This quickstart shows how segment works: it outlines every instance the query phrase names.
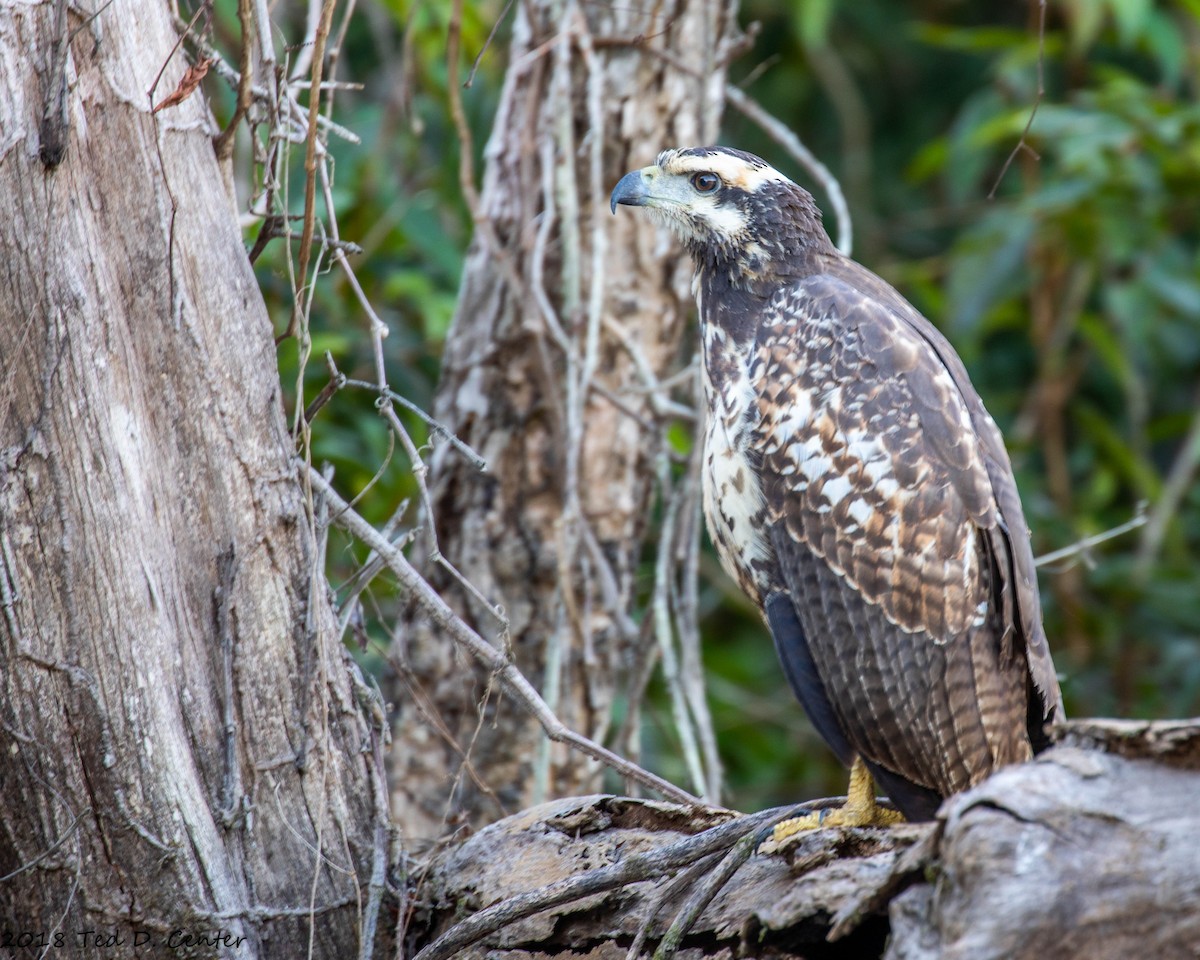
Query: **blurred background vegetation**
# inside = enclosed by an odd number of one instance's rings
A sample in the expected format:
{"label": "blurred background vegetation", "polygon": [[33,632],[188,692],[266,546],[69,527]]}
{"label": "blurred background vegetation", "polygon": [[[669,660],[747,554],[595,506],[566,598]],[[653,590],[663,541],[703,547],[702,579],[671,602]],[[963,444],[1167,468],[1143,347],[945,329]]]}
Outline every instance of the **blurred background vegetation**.
{"label": "blurred background vegetation", "polygon": [[[1200,0],[1062,0],[1046,6],[1043,67],[1039,65],[1039,6],[958,0],[810,0],[786,5],[744,0],[740,22],[761,24],[752,49],[733,68],[732,79],[793,130],[839,177],[854,216],[855,257],[891,281],[949,336],[1008,441],[1038,554],[1049,553],[1121,524],[1144,509],[1146,525],[1040,571],[1046,622],[1070,715],[1158,717],[1200,713],[1200,184]],[[360,146],[333,138],[340,235],[364,248],[354,263],[367,294],[392,330],[386,344],[392,389],[429,408],[471,227],[458,182],[459,146],[448,111],[446,41],[450,5],[439,0],[359,0],[338,65],[338,78],[364,83],[362,91],[337,91],[337,120],[363,138]],[[843,791],[844,778],[801,714],[781,675],[768,634],[710,556],[701,570],[705,667],[728,780],[727,803],[745,809]],[[389,458],[389,438],[369,395],[344,394],[323,412],[313,436],[313,457],[333,462],[346,488],[363,488]],[[328,379],[320,358],[329,349],[344,372],[370,379],[371,361],[361,311],[341,275],[331,272],[314,292],[313,359],[304,372],[306,403]],[[465,55],[483,54],[465,96],[478,170],[504,73],[509,24],[499,0],[468,4],[462,29]],[[659,708],[647,711],[644,763],[679,783],[686,780],[660,689]],[[721,141],[761,154],[807,187],[814,184],[759,129],[729,110]],[[395,457],[360,508],[379,524],[414,490],[407,462]],[[280,332],[292,306],[281,244],[272,243],[256,265]],[[239,34],[233,2],[217,2],[217,45],[235,50]],[[285,340],[279,356],[290,411],[296,402],[297,345]],[[333,584],[354,567],[348,544],[331,543]],[[224,119],[232,99],[213,85],[214,107]],[[394,603],[381,583],[367,603]],[[1002,177],[1036,103],[1035,120]],[[378,666],[379,635],[363,658]],[[643,163],[668,143],[646,143]]]}

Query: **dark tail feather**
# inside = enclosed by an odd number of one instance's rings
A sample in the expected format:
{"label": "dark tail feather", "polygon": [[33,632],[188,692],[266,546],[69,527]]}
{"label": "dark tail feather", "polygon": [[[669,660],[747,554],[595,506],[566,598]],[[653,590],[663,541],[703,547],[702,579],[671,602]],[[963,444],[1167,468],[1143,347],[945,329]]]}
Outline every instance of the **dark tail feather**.
{"label": "dark tail feather", "polygon": [[847,740],[839,724],[817,670],[801,625],[789,596],[780,592],[767,597],[765,608],[777,653],[793,691],[816,730],[842,762],[849,768],[856,753]]}
{"label": "dark tail feather", "polygon": [[[779,659],[794,692],[814,727],[830,748],[846,766],[850,766],[857,752],[848,741],[838,721],[816,667],[790,597],[777,592],[766,599],[765,609]],[[878,785],[885,790],[889,798],[908,820],[913,822],[933,819],[942,801],[941,795],[863,758]]]}

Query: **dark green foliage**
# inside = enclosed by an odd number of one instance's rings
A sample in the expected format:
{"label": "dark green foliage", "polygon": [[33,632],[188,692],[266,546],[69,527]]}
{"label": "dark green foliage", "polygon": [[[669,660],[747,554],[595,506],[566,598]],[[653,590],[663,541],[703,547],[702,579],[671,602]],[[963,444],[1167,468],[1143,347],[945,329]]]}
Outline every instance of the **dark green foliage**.
{"label": "dark green foliage", "polygon": [[[1047,626],[1071,715],[1180,716],[1200,710],[1200,500],[1193,474],[1200,448],[1200,140],[1198,8],[1113,1],[1050,6],[1045,39],[1045,94],[1023,149],[995,187],[1005,160],[1019,141],[1037,96],[1037,11],[1011,7],[1004,22],[991,4],[840,4],[818,39],[764,5],[750,4],[746,15],[763,19],[777,63],[749,90],[795,129],[841,178],[863,237],[855,255],[894,282],[949,335],[1007,437],[1039,554],[1049,552],[1127,521],[1145,500],[1152,524],[1088,551],[1087,563],[1041,570]],[[777,158],[780,152],[731,115],[727,139]],[[727,645],[729,660],[762,643],[756,623]],[[826,89],[813,76],[848,77],[856,93]],[[778,735],[762,734],[761,763],[786,746]],[[1179,502],[1163,503],[1174,471]],[[853,176],[862,176],[867,196],[851,193]],[[778,679],[776,697],[786,703],[786,686]],[[867,160],[846,155],[852,144]]]}

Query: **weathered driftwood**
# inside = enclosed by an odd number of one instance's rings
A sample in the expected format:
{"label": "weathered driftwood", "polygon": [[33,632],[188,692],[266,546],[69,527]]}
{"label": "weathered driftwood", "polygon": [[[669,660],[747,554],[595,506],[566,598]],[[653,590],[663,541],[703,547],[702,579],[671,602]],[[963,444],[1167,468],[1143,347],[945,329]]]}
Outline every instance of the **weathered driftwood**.
{"label": "weathered driftwood", "polygon": [[[1200,729],[1194,721],[1146,724],[1085,720],[1061,728],[1059,745],[1032,764],[1005,770],[980,787],[947,802],[938,823],[885,830],[827,830],[805,835],[783,851],[754,853],[700,914],[675,955],[681,958],[887,957],[891,960],[938,958],[1196,957],[1200,944]],[[486,908],[528,914],[469,945],[443,940],[451,956],[517,959],[540,957],[624,958],[639,934],[645,938],[642,956],[650,956],[682,906],[739,835],[760,829],[767,815],[736,825],[727,811],[692,811],[671,804],[601,796],[555,801],[494,824],[432,862],[418,897],[423,905],[409,932],[413,948],[433,945],[464,920]],[[552,896],[566,882],[589,895],[564,902]],[[515,909],[539,898],[549,906],[537,912]],[[623,870],[622,885],[603,886]]]}
{"label": "weathered driftwood", "polygon": [[[904,892],[890,905],[893,939],[886,956],[891,960],[1075,957],[1097,960],[1135,957],[1194,958],[1200,953],[1200,772],[1145,759],[1129,759],[1099,750],[1062,745],[1033,764],[1004,771],[974,791],[951,800],[943,809],[944,829],[933,865],[937,879]],[[1188,737],[1192,757],[1199,742],[1194,725]],[[1118,739],[1128,746],[1127,730]]]}

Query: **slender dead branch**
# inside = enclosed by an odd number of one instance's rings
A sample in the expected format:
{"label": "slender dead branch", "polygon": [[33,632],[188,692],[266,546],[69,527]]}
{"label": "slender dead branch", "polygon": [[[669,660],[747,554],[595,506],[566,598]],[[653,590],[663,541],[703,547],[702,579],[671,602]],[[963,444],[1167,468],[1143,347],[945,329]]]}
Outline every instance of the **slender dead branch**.
{"label": "slender dead branch", "polygon": [[[679,639],[681,679],[690,710],[695,720],[707,775],[704,792],[710,801],[719,803],[723,773],[714,724],[708,702],[702,660],[698,608],[699,556],[701,548],[701,481],[704,446],[701,436],[695,435],[685,471],[676,485],[673,496],[679,499],[676,539],[672,550],[674,571],[671,587],[671,603]],[[698,380],[694,382],[695,400],[700,405],[702,388]],[[697,423],[693,428],[698,431],[703,428]]]}
{"label": "slender dead branch", "polygon": [[1035,565],[1039,567],[1051,565],[1081,555],[1085,557],[1091,548],[1108,541],[1147,524],[1146,503],[1140,503],[1134,517],[1122,524],[1098,534],[1090,536],[1068,546],[1036,558]]}
{"label": "slender dead branch", "polygon": [[240,76],[238,81],[235,111],[227,126],[217,137],[215,143],[215,151],[219,161],[225,163],[232,157],[237,129],[248,113],[253,99],[253,13],[251,0],[238,0],[238,17],[242,31],[239,65]]}
{"label": "slender dead branch", "polygon": [[[337,0],[322,0],[321,18],[312,46],[313,61],[309,102],[308,130],[306,139],[305,168],[304,218],[299,255],[298,279],[302,289],[306,286],[315,222],[315,198],[317,175],[317,155],[318,119],[320,115],[321,87],[325,44],[331,28],[333,12]],[[301,327],[301,314],[305,297],[297,290],[292,316],[283,338],[295,336]]]}
{"label": "slender dead branch", "polygon": [[1038,0],[1038,30],[1037,87],[1035,99],[1025,126],[1018,141],[1006,159],[992,187],[987,196],[989,200],[994,199],[997,191],[1010,166],[1022,150],[1028,151],[1036,160],[1041,158],[1028,146],[1027,138],[1045,93],[1044,79],[1045,37],[1046,0]]}
{"label": "slender dead branch", "polygon": [[690,930],[703,911],[726,885],[736,872],[753,854],[759,846],[759,831],[753,831],[740,838],[726,854],[716,868],[692,893],[676,915],[654,954],[653,960],[672,960],[683,938]]}
{"label": "slender dead branch", "polygon": [[308,468],[308,477],[313,489],[328,498],[333,522],[364,542],[379,555],[434,622],[467,651],[497,676],[500,681],[532,714],[553,741],[565,743],[608,766],[615,771],[676,802],[701,805],[700,799],[636,765],[566,727],[550,710],[531,684],[502,653],[461,619],[412,566],[404,556],[341,498],[317,471]]}
{"label": "slender dead branch", "polygon": [[681,891],[690,888],[695,881],[714,867],[722,858],[720,853],[714,853],[682,869],[670,880],[660,885],[648,900],[645,918],[641,924],[627,953],[625,960],[641,960],[643,948],[646,940],[663,905],[672,902]]}
{"label": "slender dead branch", "polygon": [[[272,131],[272,136],[297,143],[304,142],[306,135],[307,113],[295,98],[294,93],[300,91],[311,91],[314,85],[310,80],[297,80],[286,85],[284,89],[284,110],[281,119],[286,122],[286,127],[278,127]],[[241,89],[243,72],[233,68],[217,50],[195,34],[186,37],[198,54],[213,61],[212,70],[236,92]],[[356,145],[361,144],[361,137],[322,114],[318,115],[317,122],[322,131]],[[253,102],[262,106],[270,112],[275,112],[279,102],[267,87],[251,82],[249,89]],[[356,84],[330,83],[323,81],[316,87],[323,91],[338,89],[358,89],[361,85]],[[186,30],[187,23],[176,17],[175,24],[178,30]],[[318,154],[322,150],[318,143]]]}
{"label": "slender dead branch", "polygon": [[471,69],[463,87],[468,89],[472,86],[475,76],[483,58],[493,42],[501,25],[507,17],[515,0],[506,0],[505,5],[496,19],[483,45],[473,61]]}
{"label": "slender dead branch", "polygon": [[379,393],[390,401],[403,407],[426,423],[433,435],[443,438],[449,443],[480,472],[486,472],[488,468],[487,461],[471,447],[459,438],[447,427],[411,401],[387,388],[380,389],[378,385],[355,379],[344,378],[342,382],[344,386],[357,387]]}

